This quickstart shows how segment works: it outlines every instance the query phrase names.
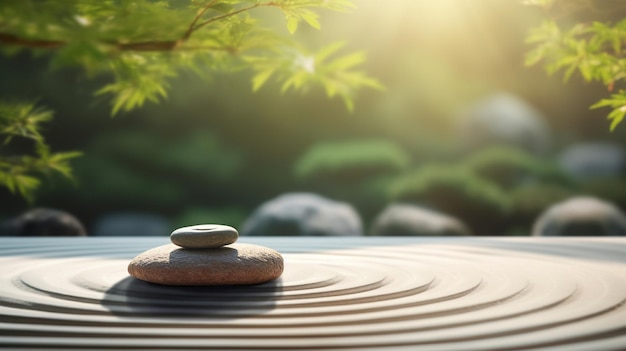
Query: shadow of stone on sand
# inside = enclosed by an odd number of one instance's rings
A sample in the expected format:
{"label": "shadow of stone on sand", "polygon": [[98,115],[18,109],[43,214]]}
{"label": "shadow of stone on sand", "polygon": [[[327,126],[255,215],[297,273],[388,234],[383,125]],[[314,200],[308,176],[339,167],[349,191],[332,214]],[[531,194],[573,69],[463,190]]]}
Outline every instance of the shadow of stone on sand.
{"label": "shadow of stone on sand", "polygon": [[169,286],[154,284],[142,281],[132,277],[128,277],[121,280],[106,291],[102,304],[114,315],[134,317],[151,317],[155,318],[170,317],[181,317],[209,319],[231,319],[248,317],[266,313],[274,309],[282,294],[282,288],[281,279],[257,285],[219,286]]}

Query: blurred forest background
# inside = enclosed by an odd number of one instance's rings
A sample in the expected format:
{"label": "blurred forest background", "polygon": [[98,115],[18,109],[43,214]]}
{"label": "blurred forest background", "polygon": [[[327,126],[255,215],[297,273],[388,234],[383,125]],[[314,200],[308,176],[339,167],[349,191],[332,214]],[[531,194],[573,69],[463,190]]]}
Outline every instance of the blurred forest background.
{"label": "blurred forest background", "polygon": [[[82,150],[84,155],[72,161],[76,183],[59,178],[47,179],[33,204],[0,188],[0,219],[12,217],[31,207],[61,208],[77,216],[92,232],[102,218],[115,213],[145,214],[163,219],[171,228],[212,221],[238,227],[259,204],[282,193],[300,191],[313,192],[354,205],[366,225],[388,204],[398,201],[420,201],[462,219],[477,233],[484,235],[527,235],[535,217],[549,205],[575,194],[592,194],[611,201],[626,210],[626,184],[623,165],[618,171],[584,175],[568,172],[564,160],[575,145],[607,146],[591,158],[600,158],[624,147],[625,124],[610,133],[605,109],[592,110],[588,107],[607,95],[606,87],[574,77],[565,85],[560,76],[548,76],[542,66],[525,67],[524,58],[531,47],[524,42],[530,29],[539,25],[545,17],[541,10],[515,1],[485,0],[398,0],[380,1],[354,0],[357,8],[349,14],[324,12],[320,18],[323,31],[303,27],[296,33],[297,39],[317,48],[338,40],[345,41],[347,50],[368,52],[364,70],[384,84],[385,91],[366,90],[357,98],[355,112],[348,112],[340,100],[328,100],[322,91],[279,94],[280,87],[268,85],[252,93],[249,72],[217,75],[209,84],[190,74],[174,79],[169,98],[159,104],[146,104],[143,108],[111,118],[109,102],[92,95],[101,82],[89,80],[80,69],[49,70],[47,56],[34,57],[25,51],[13,57],[0,57],[0,97],[30,98],[55,111],[55,121],[44,125],[43,133],[53,150]],[[604,14],[607,20],[621,20],[625,13]]]}

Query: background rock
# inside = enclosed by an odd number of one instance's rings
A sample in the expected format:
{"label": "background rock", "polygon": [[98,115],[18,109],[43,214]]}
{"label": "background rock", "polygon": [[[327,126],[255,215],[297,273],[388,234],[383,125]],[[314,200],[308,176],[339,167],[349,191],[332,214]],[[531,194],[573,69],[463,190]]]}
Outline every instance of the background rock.
{"label": "background rock", "polygon": [[384,209],[375,219],[370,233],[375,236],[458,236],[471,235],[470,230],[459,220],[453,217],[430,210],[416,206],[407,204],[391,204]]}
{"label": "background rock", "polygon": [[497,93],[478,102],[467,110],[461,117],[460,128],[460,138],[463,146],[472,149],[495,144],[504,144],[518,147],[535,154],[544,154],[549,152],[551,133],[543,115],[534,108],[517,96],[507,93]]}
{"label": "background rock", "polygon": [[587,142],[574,144],[565,149],[559,157],[558,163],[563,170],[574,179],[579,180],[586,180],[596,178],[607,178],[623,176],[626,171],[626,151],[620,146],[614,143],[600,142]]}
{"label": "background rock", "polygon": [[277,197],[264,203],[254,211],[252,215],[246,220],[240,232],[242,236],[357,236],[363,235],[362,223],[359,215],[351,205],[333,200],[311,193],[289,193]]}
{"label": "background rock", "polygon": [[611,203],[592,197],[575,197],[551,206],[537,219],[533,227],[532,236],[626,236],[626,215]]}
{"label": "background rock", "polygon": [[86,236],[86,231],[81,221],[71,214],[67,212],[59,210],[46,208],[38,208],[27,211],[14,219],[9,219],[0,226],[0,236]]}

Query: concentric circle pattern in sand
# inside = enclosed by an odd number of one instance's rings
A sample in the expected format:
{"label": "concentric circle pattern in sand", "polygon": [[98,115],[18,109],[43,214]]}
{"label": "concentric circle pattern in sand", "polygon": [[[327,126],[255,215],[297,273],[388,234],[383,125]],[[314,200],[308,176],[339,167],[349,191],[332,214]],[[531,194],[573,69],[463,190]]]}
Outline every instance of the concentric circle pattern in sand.
{"label": "concentric circle pattern in sand", "polygon": [[146,249],[164,244],[168,238],[119,238],[13,239],[3,238],[0,243],[0,348],[5,349],[173,349],[324,349],[499,350],[543,349],[560,350],[610,350],[626,348],[626,239],[566,239],[522,238],[517,239],[351,238],[243,238],[239,240],[278,249],[285,257],[285,270],[280,280],[262,285],[238,287],[171,287],[149,284],[130,277],[126,269],[129,260]]}

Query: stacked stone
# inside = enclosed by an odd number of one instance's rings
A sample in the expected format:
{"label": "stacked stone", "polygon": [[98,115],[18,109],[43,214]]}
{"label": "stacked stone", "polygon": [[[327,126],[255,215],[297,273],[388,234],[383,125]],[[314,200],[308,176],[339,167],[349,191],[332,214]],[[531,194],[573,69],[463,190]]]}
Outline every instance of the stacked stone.
{"label": "stacked stone", "polygon": [[138,279],[152,283],[165,285],[188,286],[223,285],[246,285],[263,283],[277,279],[283,272],[284,264],[282,256],[275,250],[262,246],[247,244],[235,243],[239,236],[237,230],[228,226],[207,224],[180,228],[172,232],[170,236],[171,244],[151,249],[140,254],[131,261],[128,267],[129,274]]}

